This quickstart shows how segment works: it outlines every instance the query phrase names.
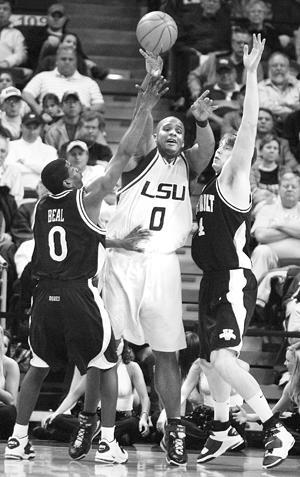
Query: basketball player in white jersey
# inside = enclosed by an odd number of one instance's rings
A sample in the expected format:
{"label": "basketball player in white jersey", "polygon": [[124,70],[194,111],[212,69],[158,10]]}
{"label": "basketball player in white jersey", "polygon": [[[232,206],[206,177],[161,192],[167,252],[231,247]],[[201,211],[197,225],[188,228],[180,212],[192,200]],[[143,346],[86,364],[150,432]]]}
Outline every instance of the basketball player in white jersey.
{"label": "basketball player in white jersey", "polygon": [[[121,249],[117,251],[111,249],[108,253],[103,297],[109,313],[116,339],[123,338],[138,345],[149,343],[156,357],[155,378],[156,387],[167,413],[168,423],[162,445],[166,453],[167,462],[172,465],[185,465],[187,461],[185,446],[185,430],[180,421],[180,377],[176,356],[176,352],[186,346],[182,317],[181,280],[179,262],[175,251],[184,245],[192,226],[192,213],[189,192],[189,177],[190,169],[199,176],[207,164],[214,151],[214,138],[207,119],[214,107],[206,92],[193,104],[191,109],[197,124],[197,134],[195,146],[184,152],[184,126],[177,117],[167,117],[159,122],[155,136],[153,136],[153,121],[150,113],[140,144],[141,150],[139,155],[132,158],[122,178],[121,186],[118,192],[118,202],[116,210],[107,227],[107,236],[111,239],[121,238],[138,225],[150,230],[150,236],[143,245],[143,253]],[[146,84],[150,75],[160,74],[163,60],[143,51],[146,60],[147,75],[142,86]]]}
{"label": "basketball player in white jersey", "polygon": [[294,439],[273,414],[256,380],[244,369],[240,366],[237,358],[241,349],[243,335],[254,310],[256,299],[257,285],[251,266],[249,245],[251,204],[250,181],[249,177],[254,150],[259,106],[257,80],[257,70],[264,47],[264,41],[258,36],[253,35],[253,49],[248,55],[248,47],[244,46],[244,65],[247,72],[245,97],[241,124],[237,136],[225,135],[221,140],[213,160],[213,165],[216,175],[203,189],[196,211],[198,226],[192,241],[192,255],[194,260],[203,271],[199,297],[199,331],[201,364],[206,375],[214,401],[214,416],[213,431],[207,440],[197,459],[198,464],[207,462],[221,455],[227,450],[236,448],[242,444],[243,440],[229,424],[229,400],[231,388],[235,389],[260,418],[265,432],[265,453],[263,461],[263,468],[271,468],[281,463],[294,443]]}

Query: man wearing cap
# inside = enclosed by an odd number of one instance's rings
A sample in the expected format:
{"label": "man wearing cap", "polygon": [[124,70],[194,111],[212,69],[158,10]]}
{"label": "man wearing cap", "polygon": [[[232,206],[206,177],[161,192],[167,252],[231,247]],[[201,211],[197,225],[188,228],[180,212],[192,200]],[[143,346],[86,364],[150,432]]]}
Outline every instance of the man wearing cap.
{"label": "man wearing cap", "polygon": [[23,118],[21,128],[22,133],[21,138],[10,142],[9,147],[9,153],[6,162],[7,164],[16,165],[20,168],[21,172],[24,189],[24,198],[36,197],[36,188],[39,181],[41,172],[45,165],[57,158],[57,152],[55,148],[49,145],[44,144],[40,136],[42,127],[42,121],[40,117],[34,113],[27,113]]}
{"label": "man wearing cap", "polygon": [[42,108],[41,101],[44,95],[51,92],[56,94],[61,101],[65,92],[72,90],[77,92],[80,100],[84,107],[103,112],[104,110],[104,100],[97,82],[90,77],[80,74],[77,69],[77,56],[73,47],[61,45],[57,48],[56,59],[56,67],[51,71],[44,71],[34,76],[27,84],[23,90],[23,97],[36,114],[42,114]]}
{"label": "man wearing cap", "polygon": [[78,134],[80,115],[82,110],[82,106],[77,91],[68,91],[63,94],[61,106],[64,116],[52,125],[49,128],[45,136],[45,143],[50,145],[54,147],[58,150],[62,147],[62,145],[71,141],[78,138]]}
{"label": "man wearing cap", "polygon": [[[89,157],[89,150],[86,142],[79,140],[74,140],[69,143],[66,148],[66,160],[74,167],[78,168],[81,172],[83,185],[86,187],[94,180],[104,175],[108,163],[103,162],[95,165],[88,165]],[[112,192],[105,196],[101,209],[101,216],[99,216],[99,223],[105,226],[112,216],[115,210],[116,198],[115,192]]]}
{"label": "man wearing cap", "polygon": [[22,110],[22,104],[23,104],[21,91],[13,86],[9,86],[3,90],[0,95],[1,109],[0,123],[2,127],[6,129],[9,133],[11,139],[19,139],[21,134]]}

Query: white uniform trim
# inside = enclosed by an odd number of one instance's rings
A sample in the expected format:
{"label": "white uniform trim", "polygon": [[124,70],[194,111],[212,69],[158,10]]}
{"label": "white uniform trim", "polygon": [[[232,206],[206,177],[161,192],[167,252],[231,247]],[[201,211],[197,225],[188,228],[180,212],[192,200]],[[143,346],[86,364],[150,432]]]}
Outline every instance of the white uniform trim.
{"label": "white uniform trim", "polygon": [[226,199],[222,193],[220,187],[218,180],[216,180],[216,189],[219,196],[222,201],[229,207],[237,212],[246,213],[250,211],[252,207],[252,197],[250,193],[250,198],[249,205],[246,209],[242,209],[234,206],[229,202]]}
{"label": "white uniform trim", "polygon": [[101,228],[92,221],[88,216],[84,207],[83,200],[84,189],[82,188],[76,191],[76,200],[79,213],[82,219],[90,229],[102,235],[106,235],[106,230]]}

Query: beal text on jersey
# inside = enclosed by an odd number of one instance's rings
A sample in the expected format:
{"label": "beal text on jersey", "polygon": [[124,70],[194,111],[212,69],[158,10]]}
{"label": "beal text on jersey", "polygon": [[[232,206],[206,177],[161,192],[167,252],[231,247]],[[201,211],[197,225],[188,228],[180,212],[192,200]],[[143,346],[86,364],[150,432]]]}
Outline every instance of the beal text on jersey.
{"label": "beal text on jersey", "polygon": [[48,223],[53,222],[64,222],[64,212],[63,208],[58,208],[60,209],[49,209],[48,212]]}

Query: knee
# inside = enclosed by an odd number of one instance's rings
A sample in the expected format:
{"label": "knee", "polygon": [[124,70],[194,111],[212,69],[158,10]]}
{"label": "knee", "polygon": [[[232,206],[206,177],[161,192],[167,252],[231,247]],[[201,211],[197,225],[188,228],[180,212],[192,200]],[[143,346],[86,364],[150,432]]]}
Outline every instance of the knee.
{"label": "knee", "polygon": [[262,244],[258,245],[257,245],[253,251],[252,256],[252,260],[256,260],[265,259],[273,256],[273,253],[271,249],[268,245]]}
{"label": "knee", "polygon": [[211,357],[211,361],[215,370],[223,377],[225,377],[229,375],[231,371],[231,367],[230,364],[234,358],[233,353],[229,350],[224,350],[219,350],[213,351]]}

